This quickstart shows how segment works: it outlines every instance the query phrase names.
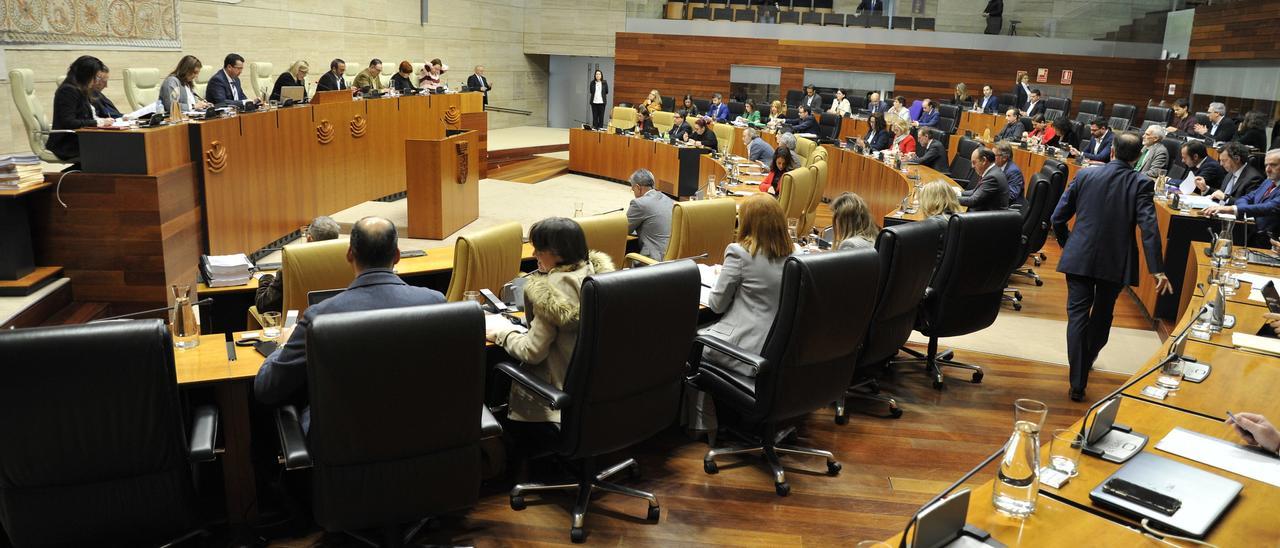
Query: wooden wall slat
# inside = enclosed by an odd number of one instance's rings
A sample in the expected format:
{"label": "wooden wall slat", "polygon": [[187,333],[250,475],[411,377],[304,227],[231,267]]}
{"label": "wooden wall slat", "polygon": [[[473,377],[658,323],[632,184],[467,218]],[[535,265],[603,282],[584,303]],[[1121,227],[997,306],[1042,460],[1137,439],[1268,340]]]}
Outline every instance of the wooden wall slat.
{"label": "wooden wall slat", "polygon": [[1280,32],[1276,31],[1280,18],[1280,0],[1254,0],[1247,2],[1236,2],[1196,8],[1189,49],[1189,58],[1193,60],[1233,60],[1280,59]]}

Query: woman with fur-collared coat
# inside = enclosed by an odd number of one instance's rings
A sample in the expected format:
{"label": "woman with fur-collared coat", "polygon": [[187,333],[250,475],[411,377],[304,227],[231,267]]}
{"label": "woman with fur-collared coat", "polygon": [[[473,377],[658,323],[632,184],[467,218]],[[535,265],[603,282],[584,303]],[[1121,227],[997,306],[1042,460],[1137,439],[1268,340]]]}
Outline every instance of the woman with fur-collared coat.
{"label": "woman with fur-collared coat", "polygon": [[[527,332],[521,333],[516,326],[506,326],[489,331],[486,337],[522,363],[521,367],[563,390],[568,365],[576,344],[580,314],[580,290],[586,276],[615,270],[607,254],[588,250],[584,234],[577,223],[568,218],[548,218],[534,224],[529,232],[539,273],[531,276],[525,288],[526,313],[532,315]],[[516,384],[510,390],[508,420],[529,423],[560,423],[560,413],[538,397]]]}

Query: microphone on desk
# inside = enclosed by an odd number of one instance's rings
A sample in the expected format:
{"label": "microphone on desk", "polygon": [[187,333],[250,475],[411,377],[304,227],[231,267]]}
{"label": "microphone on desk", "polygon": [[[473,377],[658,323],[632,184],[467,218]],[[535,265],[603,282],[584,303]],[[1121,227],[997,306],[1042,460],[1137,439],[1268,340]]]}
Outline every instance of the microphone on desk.
{"label": "microphone on desk", "polygon": [[906,526],[903,530],[899,545],[899,548],[906,548],[908,535],[911,529],[918,521],[920,514],[941,500],[977,473],[999,457],[1004,454],[1006,446],[1002,445],[982,462],[944,490],[924,504],[914,513]]}
{"label": "microphone on desk", "polygon": [[[86,323],[95,323],[133,318],[161,312],[166,312],[172,310],[173,306],[164,307],[130,313],[111,317],[96,319]],[[191,304],[194,306],[213,304],[214,300],[211,296]]]}
{"label": "microphone on desk", "polygon": [[622,212],[626,208],[618,208],[616,209],[595,214],[594,215],[594,216],[605,215],[617,212]]}

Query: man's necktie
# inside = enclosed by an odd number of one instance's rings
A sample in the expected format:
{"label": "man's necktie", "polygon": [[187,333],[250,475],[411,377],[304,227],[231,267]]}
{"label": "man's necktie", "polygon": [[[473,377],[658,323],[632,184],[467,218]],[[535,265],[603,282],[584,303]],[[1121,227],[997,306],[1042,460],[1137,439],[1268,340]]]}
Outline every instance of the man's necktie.
{"label": "man's necktie", "polygon": [[1233,172],[1224,187],[1224,193],[1229,195],[1232,191],[1234,184],[1236,180],[1236,176]]}

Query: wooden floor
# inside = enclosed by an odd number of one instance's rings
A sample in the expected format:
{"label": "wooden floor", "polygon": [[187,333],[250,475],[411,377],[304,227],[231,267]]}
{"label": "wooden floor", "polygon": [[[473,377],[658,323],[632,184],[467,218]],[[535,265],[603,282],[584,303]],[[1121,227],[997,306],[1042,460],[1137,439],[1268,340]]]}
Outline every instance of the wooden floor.
{"label": "wooden floor", "polygon": [[568,160],[536,156],[529,159],[518,161],[490,169],[488,174],[489,178],[518,183],[535,184],[558,176],[568,172]]}
{"label": "wooden floor", "polygon": [[[621,479],[620,483],[656,494],[663,510],[659,523],[645,522],[645,502],[611,494],[596,495],[587,517],[588,545],[686,546],[698,545],[813,546],[848,546],[867,539],[884,539],[900,531],[917,507],[954,481],[1003,444],[1011,431],[1014,399],[1031,398],[1045,402],[1050,409],[1044,433],[1067,426],[1082,416],[1089,403],[1073,403],[1067,396],[1067,369],[1062,366],[957,350],[956,359],[986,368],[982,384],[970,384],[968,373],[949,369],[946,389],[936,392],[918,367],[903,367],[883,379],[882,390],[896,396],[905,413],[899,420],[880,418],[856,412],[884,413],[882,404],[850,400],[850,423],[834,425],[832,409],[819,410],[800,422],[800,445],[831,450],[844,465],[838,477],[827,477],[822,459],[784,457],[792,490],[789,497],[778,497],[760,458],[723,459],[718,475],[705,475],[701,461],[709,446],[674,428],[602,462],[608,464],[635,456],[643,472],[638,480]],[[505,484],[486,485],[479,505],[463,516],[444,517],[437,528],[419,534],[417,541],[435,544],[494,546],[568,544],[570,496],[528,497],[529,507],[519,513],[510,509]],[[1017,314],[1065,321],[1065,279],[1053,270],[1059,250],[1052,240],[1046,246],[1047,262],[1037,270],[1046,282],[1043,287],[1020,283],[1025,305],[1020,313],[1007,308],[1001,314]],[[1117,326],[1150,329],[1151,325],[1131,297],[1123,296],[1117,304]],[[358,546],[336,537],[314,533],[298,539],[274,542],[279,546]],[[1122,376],[1093,372],[1088,397],[1099,398],[1122,384]],[[973,477],[974,486],[994,477],[994,466]]]}

